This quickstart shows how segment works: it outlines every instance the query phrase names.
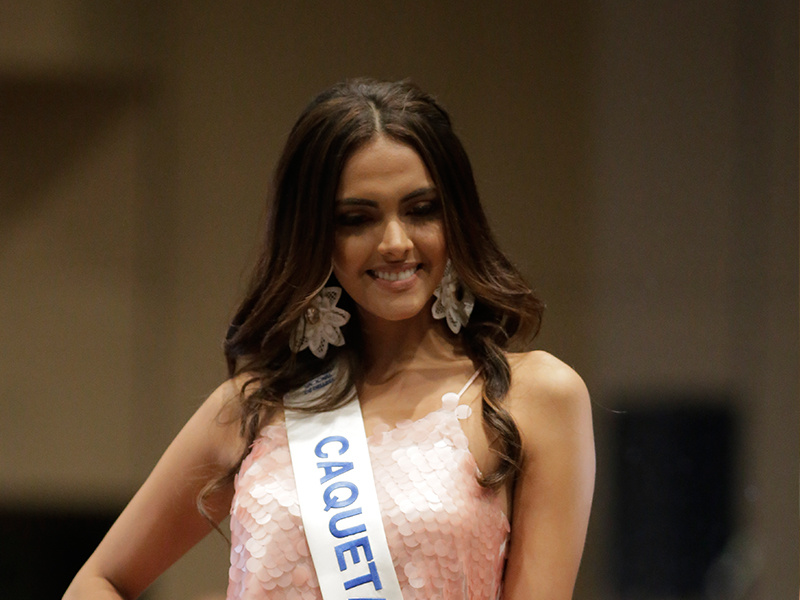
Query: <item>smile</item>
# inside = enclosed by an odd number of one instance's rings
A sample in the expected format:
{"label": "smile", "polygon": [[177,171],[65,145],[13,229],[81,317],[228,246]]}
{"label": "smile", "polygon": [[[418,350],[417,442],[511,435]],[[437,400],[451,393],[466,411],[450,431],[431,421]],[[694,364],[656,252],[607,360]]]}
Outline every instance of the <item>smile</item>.
{"label": "smile", "polygon": [[374,278],[386,281],[402,281],[408,279],[415,274],[419,267],[418,265],[398,272],[393,272],[370,270],[369,272]]}

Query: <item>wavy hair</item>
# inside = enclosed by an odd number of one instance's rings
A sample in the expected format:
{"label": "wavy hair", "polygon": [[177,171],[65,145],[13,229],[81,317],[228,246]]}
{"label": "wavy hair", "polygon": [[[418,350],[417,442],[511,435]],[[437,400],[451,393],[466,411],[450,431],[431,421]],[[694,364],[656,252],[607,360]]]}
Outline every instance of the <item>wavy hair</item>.
{"label": "wavy hair", "polygon": [[[348,343],[341,348],[330,347],[323,361],[306,352],[291,352],[288,341],[294,326],[318,291],[332,278],[330,258],[334,248],[336,194],[344,165],[356,149],[380,134],[415,149],[427,168],[441,198],[446,246],[456,272],[477,298],[469,323],[460,332],[466,353],[483,374],[482,416],[500,460],[497,468],[480,479],[482,485],[496,488],[517,472],[522,461],[519,431],[503,403],[512,379],[505,352],[527,349],[539,330],[543,305],[496,244],[481,205],[468,156],[452,127],[450,117],[435,99],[408,81],[385,82],[368,79],[342,81],[317,96],[304,110],[291,131],[276,169],[269,200],[268,221],[263,245],[244,298],[237,309],[223,346],[230,376],[246,376],[237,407],[241,435],[247,443],[239,462],[224,476],[208,484],[199,497],[199,507],[211,492],[233,478],[262,427],[282,404],[282,396],[337,364],[336,379],[330,394],[305,410],[318,412],[332,409],[350,400],[361,370],[359,319],[353,317],[343,330]],[[340,305],[356,317],[354,302],[344,292]]]}

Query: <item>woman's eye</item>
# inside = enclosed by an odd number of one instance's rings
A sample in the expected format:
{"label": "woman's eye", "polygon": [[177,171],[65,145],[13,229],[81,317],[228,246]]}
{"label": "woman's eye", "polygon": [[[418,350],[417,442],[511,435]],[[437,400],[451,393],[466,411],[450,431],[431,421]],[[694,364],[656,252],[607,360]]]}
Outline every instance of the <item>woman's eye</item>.
{"label": "woman's eye", "polygon": [[336,225],[344,227],[355,227],[366,224],[370,218],[367,215],[355,212],[348,212],[344,213],[340,213],[336,215]]}
{"label": "woman's eye", "polygon": [[425,218],[423,217],[437,216],[440,210],[440,203],[437,201],[424,201],[416,204],[410,209],[409,213],[411,216]]}

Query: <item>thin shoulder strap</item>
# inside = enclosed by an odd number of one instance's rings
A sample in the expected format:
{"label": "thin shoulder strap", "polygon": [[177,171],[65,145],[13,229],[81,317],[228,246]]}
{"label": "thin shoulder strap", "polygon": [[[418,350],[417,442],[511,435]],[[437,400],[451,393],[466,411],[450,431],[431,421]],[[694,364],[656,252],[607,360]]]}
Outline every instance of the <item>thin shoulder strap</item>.
{"label": "thin shoulder strap", "polygon": [[480,368],[474,372],[470,378],[462,388],[457,394],[459,400],[461,397],[476,379],[480,373]]}

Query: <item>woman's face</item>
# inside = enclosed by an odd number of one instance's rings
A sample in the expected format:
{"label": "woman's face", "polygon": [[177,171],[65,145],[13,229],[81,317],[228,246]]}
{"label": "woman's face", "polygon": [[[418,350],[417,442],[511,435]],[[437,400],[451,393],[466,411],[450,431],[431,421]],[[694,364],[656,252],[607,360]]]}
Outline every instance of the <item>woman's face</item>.
{"label": "woman's face", "polygon": [[340,178],[335,207],[336,230],[333,265],[335,275],[345,290],[358,305],[362,319],[375,318],[390,321],[406,320],[418,315],[429,306],[434,290],[441,280],[447,258],[440,198],[426,167],[417,153],[408,146],[379,135],[360,147],[346,162]]}

